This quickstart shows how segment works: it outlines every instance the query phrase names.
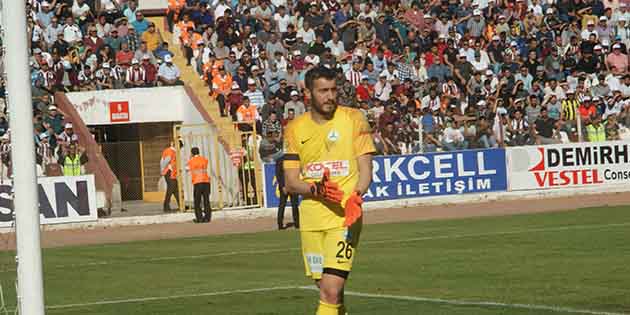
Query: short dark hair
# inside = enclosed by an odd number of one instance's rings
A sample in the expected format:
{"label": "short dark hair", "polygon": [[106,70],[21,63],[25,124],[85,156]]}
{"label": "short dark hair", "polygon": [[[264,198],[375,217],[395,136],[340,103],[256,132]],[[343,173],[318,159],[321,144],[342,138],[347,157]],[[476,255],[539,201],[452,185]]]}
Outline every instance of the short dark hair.
{"label": "short dark hair", "polygon": [[200,153],[200,151],[198,147],[193,147],[191,150],[191,154],[194,155],[199,155]]}
{"label": "short dark hair", "polygon": [[333,70],[322,66],[318,66],[308,71],[305,76],[305,85],[307,89],[312,90],[314,85],[314,81],[318,79],[323,78],[329,80],[336,80],[336,72]]}

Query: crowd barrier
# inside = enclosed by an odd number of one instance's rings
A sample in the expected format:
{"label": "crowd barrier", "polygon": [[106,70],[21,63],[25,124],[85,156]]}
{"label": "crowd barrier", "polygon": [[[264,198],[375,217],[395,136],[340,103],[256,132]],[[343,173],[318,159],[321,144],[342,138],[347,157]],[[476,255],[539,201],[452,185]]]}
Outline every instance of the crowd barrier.
{"label": "crowd barrier", "polygon": [[[363,197],[366,202],[442,196],[446,202],[449,195],[472,194],[481,194],[491,192],[520,191],[547,189],[563,189],[613,185],[630,183],[630,142],[616,141],[610,142],[531,146],[500,149],[473,150],[394,156],[375,156],[373,162],[373,181],[368,191]],[[275,175],[275,164],[265,164],[263,170],[265,207],[274,208],[278,206],[280,196]]]}
{"label": "crowd barrier", "polygon": [[[40,224],[48,224],[71,223],[93,221],[97,221],[96,191],[95,186],[94,175],[86,175],[84,176],[62,177],[38,177],[38,192],[40,216]],[[12,193],[12,186],[10,181],[0,182],[0,227],[14,227],[14,208],[13,201],[10,197]]]}

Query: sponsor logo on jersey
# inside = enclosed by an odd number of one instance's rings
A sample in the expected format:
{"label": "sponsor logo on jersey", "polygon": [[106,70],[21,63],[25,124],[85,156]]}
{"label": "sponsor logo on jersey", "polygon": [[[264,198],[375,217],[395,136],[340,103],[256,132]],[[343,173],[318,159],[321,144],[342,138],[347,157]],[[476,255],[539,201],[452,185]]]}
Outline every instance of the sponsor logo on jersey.
{"label": "sponsor logo on jersey", "polygon": [[303,172],[304,177],[318,179],[322,177],[324,173],[324,169],[327,168],[330,170],[330,175],[334,177],[348,176],[350,169],[350,161],[346,160],[336,160],[332,161],[315,162],[310,163],[305,166]]}

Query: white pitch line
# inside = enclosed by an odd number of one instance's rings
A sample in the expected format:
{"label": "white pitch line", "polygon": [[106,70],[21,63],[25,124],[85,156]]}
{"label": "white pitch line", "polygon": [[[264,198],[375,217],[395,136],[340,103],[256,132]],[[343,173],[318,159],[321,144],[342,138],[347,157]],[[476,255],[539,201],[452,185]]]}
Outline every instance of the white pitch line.
{"label": "white pitch line", "polygon": [[[562,313],[594,315],[627,315],[629,314],[571,308],[567,307],[529,304],[517,304],[486,301],[472,301],[411,296],[405,296],[382,294],[375,294],[350,291],[345,291],[345,295],[350,296],[405,301],[409,301],[462,306],[492,307],[512,309],[538,310]],[[126,304],[170,300],[187,298],[219,296],[240,294],[266,292],[288,290],[302,290],[317,291],[318,289],[313,286],[278,286],[274,287],[221,291],[191,294],[185,294],[166,296],[145,297],[124,299],[106,300],[84,303],[78,303],[46,306],[50,310],[109,305]]]}
{"label": "white pitch line", "polygon": [[165,296],[146,297],[111,300],[106,300],[93,302],[56,305],[47,306],[46,309],[60,309],[107,305],[111,305],[131,303],[136,303],[158,301],[187,298],[218,296],[249,293],[264,292],[285,290],[300,289],[300,287],[294,286],[280,286],[276,287],[273,287],[250,289],[223,291],[208,292],[204,293],[188,294]]}
{"label": "white pitch line", "polygon": [[504,231],[481,233],[457,234],[452,235],[434,236],[400,239],[379,240],[362,242],[360,244],[372,244],[395,243],[413,242],[429,240],[452,239],[480,237],[489,236],[506,235],[523,234],[541,232],[554,232],[572,230],[581,230],[605,228],[630,226],[630,222],[624,222],[622,223],[615,223],[599,225],[578,225],[557,227],[545,228],[524,229],[508,231]]}
{"label": "white pitch line", "polygon": [[[345,291],[345,296],[353,296],[371,298],[407,301],[424,302],[429,303],[462,306],[470,306],[491,307],[515,309],[538,310],[548,311],[560,313],[583,314],[594,315],[629,315],[625,313],[620,313],[591,310],[579,309],[569,307],[529,304],[511,303],[507,303],[487,301],[472,301],[452,299],[432,298],[426,297],[379,294],[366,293],[351,291]],[[314,286],[303,286],[299,289],[318,291],[319,289]]]}
{"label": "white pitch line", "polygon": [[[621,227],[630,226],[630,222],[588,225],[579,225],[555,227],[527,229],[481,233],[457,234],[449,235],[433,236],[399,239],[391,239],[368,241],[361,241],[362,246],[374,244],[400,243],[424,241],[450,239],[456,239],[504,235],[512,235],[542,232],[554,232],[572,230],[584,230]],[[63,264],[46,267],[59,269],[64,268],[71,268],[95,266],[102,266],[118,264],[141,263],[145,263],[180,260],[191,259],[200,259],[216,257],[225,257],[243,255],[254,255],[296,251],[302,249],[298,247],[290,247],[286,248],[275,248],[256,250],[236,251],[213,253],[195,255],[173,256],[155,257],[149,258],[109,261],[103,261],[73,264]],[[15,268],[0,270],[0,273],[9,272],[15,272]]]}

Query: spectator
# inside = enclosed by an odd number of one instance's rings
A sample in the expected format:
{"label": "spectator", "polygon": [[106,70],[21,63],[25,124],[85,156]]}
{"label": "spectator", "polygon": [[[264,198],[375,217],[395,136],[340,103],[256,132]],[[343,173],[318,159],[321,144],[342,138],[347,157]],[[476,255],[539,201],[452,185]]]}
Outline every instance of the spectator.
{"label": "spectator", "polygon": [[115,86],[115,81],[119,80],[118,74],[114,71],[112,71],[110,64],[106,62],[102,64],[101,69],[98,70],[95,75],[96,81],[96,85],[97,89],[101,90],[108,89],[113,89]]}
{"label": "spectator", "polygon": [[[136,1],[133,0],[129,1],[127,7],[124,9],[123,14],[125,16],[120,19],[126,19],[126,21],[130,22],[134,22],[135,20],[135,16],[137,9],[137,5]],[[169,3],[169,9],[170,7],[170,1]]]}
{"label": "spectator", "polygon": [[468,144],[459,128],[459,123],[456,121],[451,121],[446,123],[446,127],[443,132],[443,139],[442,144],[445,149],[449,151],[462,150],[468,148]]}
{"label": "spectator", "polygon": [[83,41],[84,45],[88,48],[89,48],[93,51],[99,51],[100,49],[104,44],[104,42],[102,38],[98,36],[98,32],[95,26],[90,26],[88,30],[88,36],[85,37]]}
{"label": "spectator", "polygon": [[374,97],[384,102],[389,101],[392,90],[391,84],[389,83],[387,79],[388,75],[386,72],[382,72],[379,76],[379,80],[374,87]]}
{"label": "spectator", "polygon": [[628,55],[621,53],[621,44],[614,44],[612,47],[612,52],[606,58],[606,65],[609,71],[616,75],[625,75],[628,70]]}
{"label": "spectator", "polygon": [[143,56],[142,61],[141,67],[143,68],[145,74],[145,78],[146,86],[151,87],[156,86],[157,82],[157,78],[158,70],[155,65],[150,62],[151,58],[149,54]]}
{"label": "spectator", "polygon": [[167,54],[164,58],[164,62],[159,68],[158,75],[158,79],[159,85],[166,86],[170,86],[181,85],[185,84],[180,80],[180,72],[178,67],[174,64],[171,56]]}
{"label": "spectator", "polygon": [[[248,89],[244,94],[250,101],[253,106],[255,107],[260,111],[265,105],[265,98],[261,90],[258,89],[256,85],[256,81],[255,80],[250,78],[247,82],[248,86]],[[252,69],[254,71],[258,70],[257,69],[255,65]]]}
{"label": "spectator", "polygon": [[116,54],[116,55],[115,59],[118,64],[130,64],[133,58],[138,59],[134,57],[134,52],[132,52],[129,48],[129,47],[128,43],[124,42],[122,43],[121,44],[121,50],[119,50]]}
{"label": "spectator", "polygon": [[140,66],[140,64],[138,60],[134,58],[131,62],[131,66],[126,71],[125,87],[129,88],[138,87],[142,87],[146,86],[146,75],[144,67]]}
{"label": "spectator", "polygon": [[231,90],[226,100],[226,110],[228,111],[233,122],[237,122],[237,111],[243,102],[243,95],[241,90],[237,82],[233,82],[232,85]]}
{"label": "spectator", "polygon": [[536,141],[537,144],[557,144],[561,142],[556,138],[554,136],[555,121],[548,116],[547,108],[542,108],[540,112],[540,117],[535,121]]}
{"label": "spectator", "polygon": [[79,139],[78,135],[74,133],[73,124],[71,123],[66,123],[64,127],[64,131],[57,135],[57,143],[61,146],[59,147],[65,148],[69,147],[72,144],[77,144]]}
{"label": "spectator", "polygon": [[298,117],[305,113],[306,109],[304,103],[300,100],[300,96],[298,91],[294,90],[290,92],[290,96],[291,100],[284,104],[284,113],[283,117],[286,119],[290,118],[289,117],[289,112],[292,111],[294,116],[294,117]]}
{"label": "spectator", "polygon": [[144,18],[144,15],[140,12],[136,11],[135,16],[135,20],[136,21],[130,22],[133,27],[139,36],[141,37],[145,31],[149,28],[150,22]]}
{"label": "spectator", "polygon": [[218,67],[218,75],[213,76],[212,83],[212,89],[215,96],[219,105],[219,110],[221,117],[228,117],[228,112],[226,109],[226,99],[231,91],[232,87],[232,76],[228,73],[223,65]]}
{"label": "spectator", "polygon": [[252,124],[256,126],[261,125],[261,118],[258,111],[256,107],[251,105],[249,97],[244,96],[242,102],[243,102],[237,111],[237,115],[238,129],[241,131],[248,132],[253,130]]}
{"label": "spectator", "polygon": [[160,31],[156,29],[155,25],[153,22],[149,22],[147,31],[143,33],[142,33],[141,37],[143,42],[146,42],[147,47],[148,51],[152,52],[156,50],[163,41]]}
{"label": "spectator", "polygon": [[79,90],[82,91],[89,91],[97,89],[97,83],[96,85],[97,80],[94,74],[89,66],[85,66],[83,70],[80,71],[77,78],[78,80],[79,86]]}

